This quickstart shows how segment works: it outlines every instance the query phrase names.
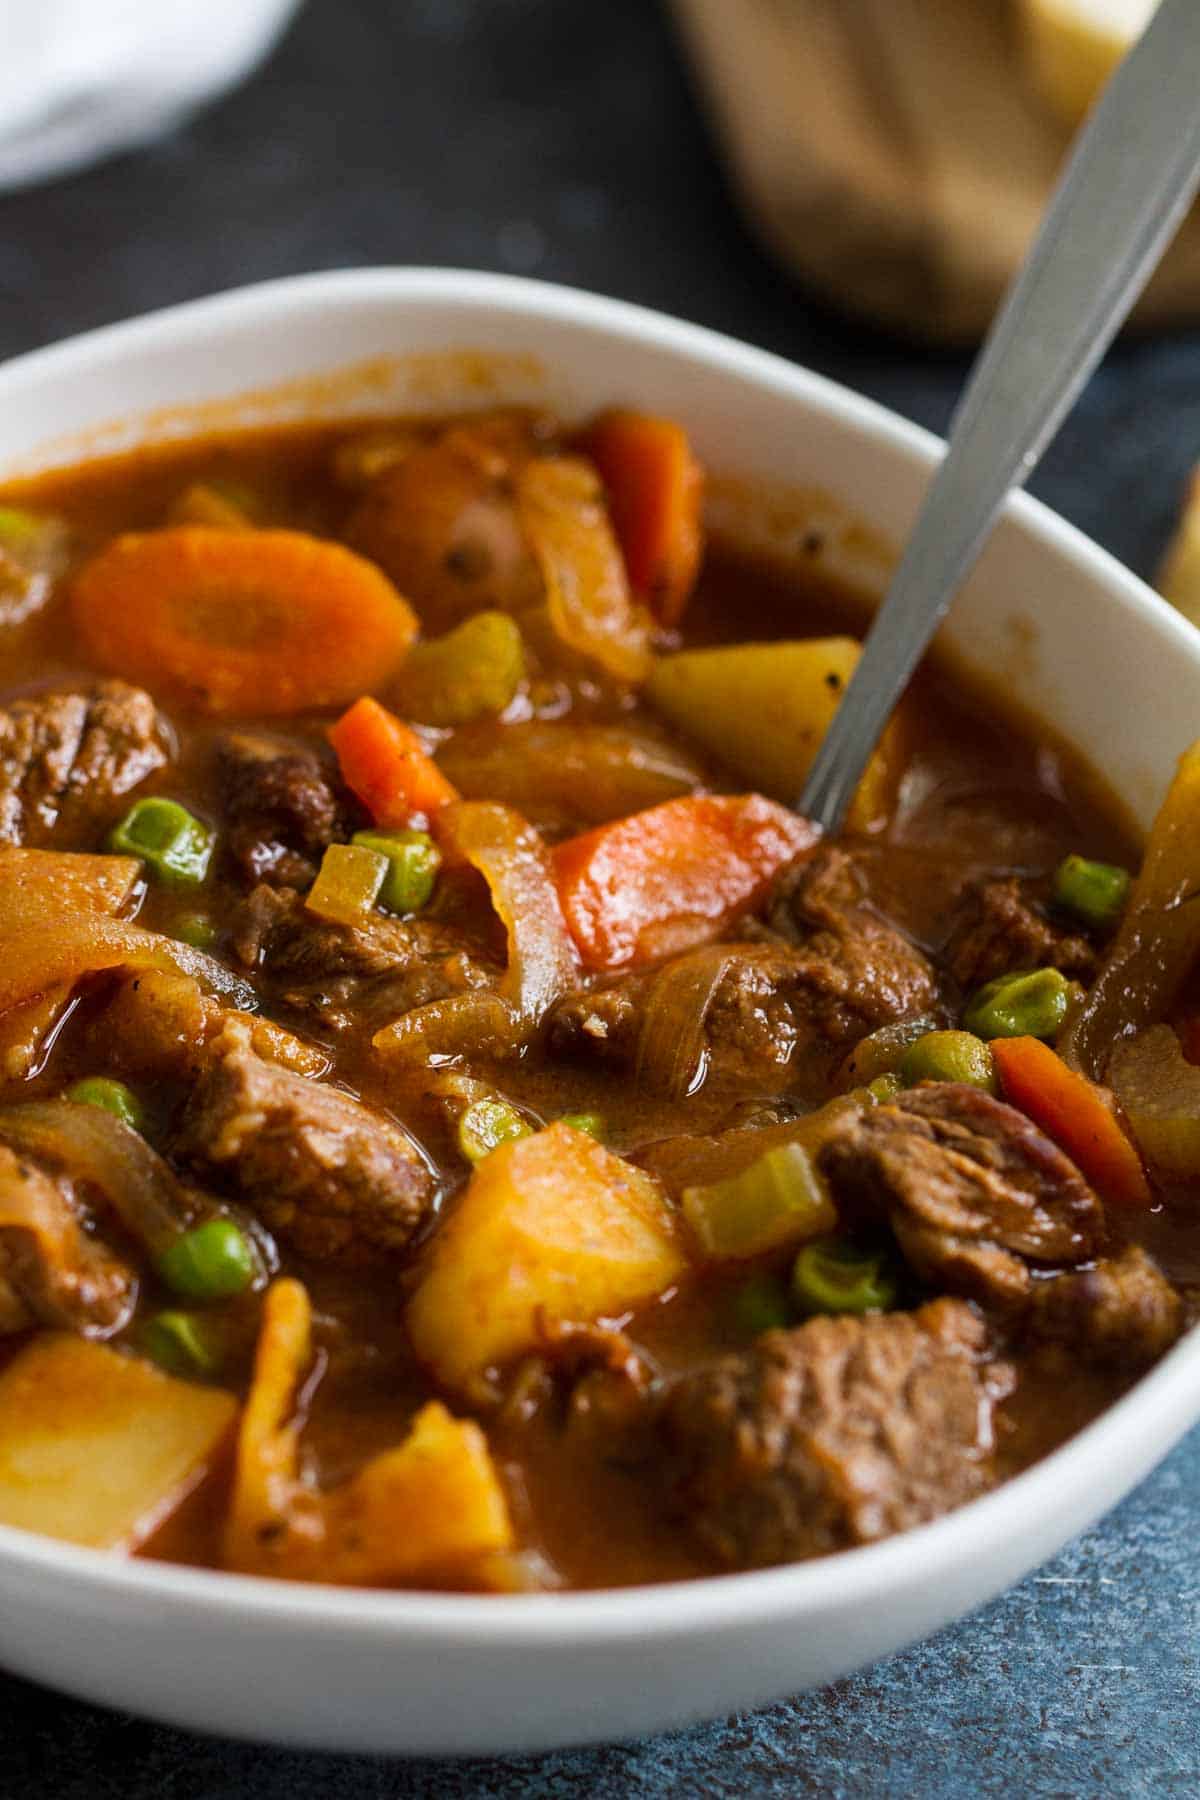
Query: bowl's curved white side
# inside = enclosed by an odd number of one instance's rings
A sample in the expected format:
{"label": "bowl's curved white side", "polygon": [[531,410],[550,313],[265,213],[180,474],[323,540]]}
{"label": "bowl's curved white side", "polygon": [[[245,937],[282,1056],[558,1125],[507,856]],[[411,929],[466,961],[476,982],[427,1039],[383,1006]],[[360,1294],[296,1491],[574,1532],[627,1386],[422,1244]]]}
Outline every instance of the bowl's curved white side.
{"label": "bowl's curved white side", "polygon": [[[756,1703],[831,1678],[938,1627],[1002,1590],[1122,1497],[1200,1415],[1200,1342],[1189,1338],[1130,1396],[1059,1453],[984,1501],[917,1533],[832,1560],[749,1576],[608,1594],[499,1599],[307,1589],[111,1559],[0,1529],[0,1655],[13,1667],[83,1695],[200,1728],[313,1745],[434,1753],[534,1748],[638,1733]],[[367,271],[265,285],[96,334],[0,368],[0,474],[50,441],[126,417],[274,385],[369,357],[458,346],[514,357],[511,396],[579,412],[624,399],[683,417],[710,465],[745,477],[822,488],[895,541],[907,531],[939,446],[925,434],[822,379],[712,334],[612,302],[508,278],[421,271]],[[1120,797],[1145,822],[1180,752],[1200,731],[1200,638],[1103,552],[1033,502],[1016,501],[957,606],[945,637],[967,664],[1008,681],[1019,698],[1106,768]],[[386,402],[418,407],[429,398],[418,383]],[[541,371],[520,364],[533,351]]]}

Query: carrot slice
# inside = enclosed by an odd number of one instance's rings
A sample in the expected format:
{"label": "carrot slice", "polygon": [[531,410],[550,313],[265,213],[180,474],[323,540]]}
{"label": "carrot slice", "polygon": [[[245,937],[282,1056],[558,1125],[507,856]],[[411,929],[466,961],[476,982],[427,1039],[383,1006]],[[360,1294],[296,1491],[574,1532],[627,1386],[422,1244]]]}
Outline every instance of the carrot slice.
{"label": "carrot slice", "polygon": [[386,682],[405,654],[418,629],[414,613],[378,568],[344,547],[301,532],[183,527],[118,537],[82,567],[70,594],[73,618],[90,658],[101,668],[161,690],[173,689],[181,700],[214,713],[249,711],[261,714],[336,705]]}
{"label": "carrot slice", "polygon": [[364,695],[330,728],[329,737],[336,752],[344,781],[369,810],[375,823],[387,828],[405,826],[416,813],[431,817],[444,805],[459,798],[458,792],[438,768],[413,730],[372,698]]}
{"label": "carrot slice", "polygon": [[779,868],[814,846],[818,833],[809,822],[774,802],[755,794],[744,796],[687,795],[603,826],[558,845],[551,855],[563,913],[584,961],[592,968],[609,969],[679,951],[714,937],[737,914],[756,903]]}
{"label": "carrot slice", "polygon": [[1132,1207],[1149,1208],[1153,1199],[1138,1151],[1124,1130],[1104,1089],[1070,1068],[1050,1047],[1034,1037],[995,1038],[990,1045],[1005,1097],[1042,1127],[1071,1157],[1105,1197]]}
{"label": "carrot slice", "polygon": [[703,548],[702,513],[704,476],[681,426],[667,419],[620,409],[603,414],[585,437],[583,448],[600,473],[607,490],[610,514],[635,593],[668,628],[679,624],[697,577]]}

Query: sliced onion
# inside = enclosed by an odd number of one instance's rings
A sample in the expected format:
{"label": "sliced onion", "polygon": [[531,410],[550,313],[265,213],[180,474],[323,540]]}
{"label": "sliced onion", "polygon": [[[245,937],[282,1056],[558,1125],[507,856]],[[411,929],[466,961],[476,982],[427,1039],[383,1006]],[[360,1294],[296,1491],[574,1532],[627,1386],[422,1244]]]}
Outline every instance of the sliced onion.
{"label": "sliced onion", "polygon": [[493,802],[459,802],[444,808],[438,819],[438,839],[448,858],[469,862],[483,877],[508,938],[508,964],[498,992],[479,991],[437,1001],[411,1011],[375,1035],[374,1046],[382,1052],[446,1056],[471,1053],[501,1056],[525,1042],[552,1004],[576,981],[577,963],[550,874],[545,848],[538,834],[513,808]]}
{"label": "sliced onion", "polygon": [[439,839],[447,853],[461,856],[482,874],[508,937],[508,966],[499,991],[525,1023],[536,1023],[576,979],[577,959],[562,914],[543,841],[522,816],[509,806],[492,802],[461,802],[445,810],[439,819]]}
{"label": "sliced onion", "polygon": [[278,1253],[272,1236],[256,1218],[186,1185],[138,1132],[101,1107],[60,1100],[28,1102],[0,1109],[0,1141],[64,1171],[73,1180],[87,1183],[102,1194],[125,1230],[156,1258],[192,1226],[216,1215],[233,1218],[251,1242],[257,1266],[254,1285],[259,1288],[278,1266]]}
{"label": "sliced onion", "polygon": [[1109,1063],[1109,1081],[1128,1120],[1139,1147],[1150,1166],[1168,1180],[1189,1181],[1200,1178],[1200,1068],[1185,1060],[1177,1034],[1167,1025],[1157,1025],[1118,1046]]}
{"label": "sliced onion", "polygon": [[674,1100],[683,1099],[700,1085],[706,1072],[705,1023],[714,998],[737,954],[727,946],[707,946],[670,960],[654,977],[647,997],[636,1049],[635,1066],[637,1078]]}
{"label": "sliced onion", "polygon": [[8,1322],[18,1329],[34,1320],[54,1328],[73,1330],[90,1337],[109,1337],[130,1322],[139,1292],[136,1277],[102,1242],[84,1231],[65,1195],[54,1181],[27,1171],[18,1180],[15,1160],[9,1157],[0,1169],[0,1264],[6,1248],[11,1249],[10,1279],[0,1278],[0,1286],[8,1297]]}
{"label": "sliced onion", "polygon": [[438,1000],[410,1010],[374,1035],[373,1047],[383,1054],[436,1063],[468,1055],[502,1058],[511,1054],[523,1037],[520,1022],[512,1007],[496,993],[474,992]]}
{"label": "sliced onion", "polygon": [[632,601],[624,561],[609,521],[600,480],[593,467],[582,458],[557,456],[530,459],[517,476],[517,510],[521,526],[542,573],[551,628],[564,645],[596,663],[619,682],[643,681],[651,668],[647,615]]}
{"label": "sliced onion", "polygon": [[498,732],[492,725],[458,730],[438,752],[438,764],[466,799],[503,799],[544,829],[572,832],[638,812],[705,786],[705,771],[692,756],[648,733],[619,725],[578,724],[571,720],[538,719],[507,725]]}
{"label": "sliced onion", "polygon": [[137,1131],[103,1108],[66,1101],[35,1101],[0,1109],[0,1141],[61,1169],[74,1180],[90,1183],[105,1196],[124,1228],[154,1256],[166,1249],[200,1216],[196,1196],[183,1187],[170,1168]]}
{"label": "sliced onion", "polygon": [[87,912],[36,909],[24,896],[0,894],[0,1013],[57,987],[72,986],[88,974],[119,967],[178,969],[244,1011],[257,1011],[258,1002],[254,989],[208,954],[144,927]]}
{"label": "sliced onion", "polygon": [[1108,1059],[1119,1042],[1164,1019],[1200,954],[1200,741],[1185,754],[1149,833],[1143,865],[1120,927],[1089,995],[1057,1046],[1066,1060],[1094,1080],[1103,1080]]}

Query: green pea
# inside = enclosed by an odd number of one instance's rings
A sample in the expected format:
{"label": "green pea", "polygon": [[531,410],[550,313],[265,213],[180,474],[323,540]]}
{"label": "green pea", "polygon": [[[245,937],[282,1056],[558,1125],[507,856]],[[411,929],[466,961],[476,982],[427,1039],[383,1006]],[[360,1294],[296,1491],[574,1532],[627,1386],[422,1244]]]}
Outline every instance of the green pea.
{"label": "green pea", "polygon": [[144,1110],[136,1095],[122,1081],[102,1076],[92,1076],[80,1080],[67,1090],[66,1098],[75,1103],[95,1106],[104,1109],[135,1130],[141,1130],[144,1120]]}
{"label": "green pea", "polygon": [[222,1358],[218,1347],[203,1322],[182,1311],[164,1310],[150,1317],[141,1326],[136,1337],[138,1348],[168,1373],[182,1376],[211,1375],[218,1371]]}
{"label": "green pea", "polygon": [[785,1328],[791,1321],[792,1314],[786,1285],[778,1276],[760,1273],[750,1277],[737,1288],[732,1298],[732,1316],[736,1328],[747,1336],[753,1338],[768,1330]]}
{"label": "green pea", "polygon": [[859,1314],[876,1310],[886,1310],[895,1304],[898,1286],[892,1261],[885,1252],[865,1250],[842,1238],[829,1237],[812,1240],[800,1250],[793,1265],[791,1289],[794,1306],[803,1314]]}
{"label": "green pea", "polygon": [[1058,906],[1077,917],[1087,925],[1099,930],[1111,929],[1118,921],[1125,907],[1132,883],[1129,872],[1118,866],[1088,859],[1078,855],[1069,855],[1059,865],[1054,875],[1053,898]]}
{"label": "green pea", "polygon": [[562,1114],[558,1122],[602,1141],[604,1136],[604,1121],[601,1115],[593,1111]]}
{"label": "green pea", "polygon": [[905,1084],[898,1073],[887,1073],[878,1076],[868,1083],[863,1091],[873,1104],[889,1104],[897,1098]]}
{"label": "green pea", "polygon": [[898,1074],[903,1085],[910,1086],[925,1081],[965,1083],[992,1093],[996,1085],[994,1063],[990,1048],[982,1039],[966,1031],[941,1030],[925,1034],[907,1049],[901,1059]]}
{"label": "green pea", "polygon": [[244,1232],[229,1219],[213,1218],[183,1234],[158,1259],[158,1270],[164,1282],[176,1292],[190,1299],[211,1301],[231,1298],[245,1291],[253,1282],[257,1269],[253,1249]]}
{"label": "green pea", "polygon": [[115,852],[140,858],[151,875],[166,885],[174,887],[199,886],[205,878],[212,858],[214,833],[177,802],[159,796],[138,800],[109,834],[108,847]]}
{"label": "green pea", "polygon": [[837,1086],[842,1089],[868,1085],[878,1076],[893,1073],[904,1050],[916,1039],[938,1026],[935,1016],[925,1014],[897,1021],[879,1028],[860,1040],[841,1066],[836,1079]]}
{"label": "green pea", "polygon": [[429,834],[418,830],[404,830],[390,833],[363,831],[353,834],[352,845],[376,851],[387,859],[388,869],[378,893],[377,901],[391,913],[405,915],[420,911],[430,902],[441,861],[441,855]]}
{"label": "green pea", "polygon": [[1071,1004],[1072,983],[1056,968],[1044,968],[1000,977],[984,986],[972,997],[964,1011],[963,1022],[968,1031],[984,1038],[1031,1036],[1047,1040],[1053,1039],[1061,1029]]}
{"label": "green pea", "polygon": [[496,1098],[482,1098],[472,1102],[459,1117],[457,1131],[458,1145],[463,1156],[475,1166],[502,1144],[531,1134],[531,1127],[509,1102]]}
{"label": "green pea", "polygon": [[200,913],[191,913],[177,919],[174,924],[173,935],[184,943],[201,950],[210,950],[217,941],[218,930],[215,924],[207,915]]}

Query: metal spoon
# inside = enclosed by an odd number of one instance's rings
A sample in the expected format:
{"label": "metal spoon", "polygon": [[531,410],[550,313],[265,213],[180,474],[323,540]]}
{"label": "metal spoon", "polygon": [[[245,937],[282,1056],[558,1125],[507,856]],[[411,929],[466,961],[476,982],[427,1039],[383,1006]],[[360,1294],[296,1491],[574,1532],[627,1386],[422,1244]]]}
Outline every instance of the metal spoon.
{"label": "metal spoon", "polygon": [[1195,0],[1163,0],[1145,34],[1124,61],[1074,147],[1034,245],[997,315],[953,420],[949,444],[853,676],[809,774],[798,809],[830,832],[838,829],[879,735],[943,615],[982,548],[1010,491],[1026,481],[1152,273],[1200,184],[1200,7]]}

